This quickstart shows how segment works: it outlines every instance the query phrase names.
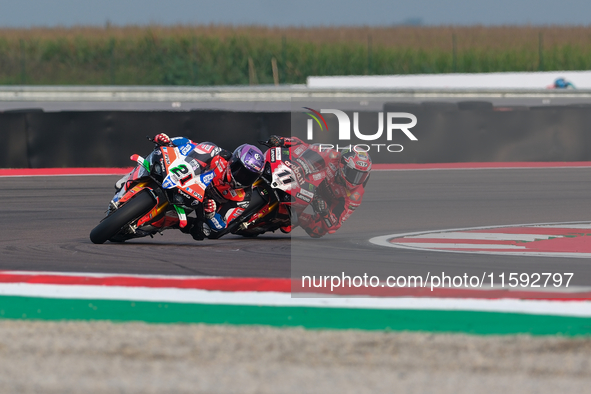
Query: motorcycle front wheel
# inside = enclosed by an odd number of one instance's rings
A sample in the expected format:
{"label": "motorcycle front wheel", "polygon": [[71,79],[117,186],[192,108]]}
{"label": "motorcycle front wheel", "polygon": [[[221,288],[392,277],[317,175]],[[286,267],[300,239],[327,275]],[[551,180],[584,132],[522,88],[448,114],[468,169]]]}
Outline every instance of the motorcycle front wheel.
{"label": "motorcycle front wheel", "polygon": [[128,224],[140,218],[150,211],[154,206],[156,202],[151,194],[147,189],[139,193],[125,204],[108,216],[97,226],[90,232],[90,240],[96,244],[102,244],[117,234]]}

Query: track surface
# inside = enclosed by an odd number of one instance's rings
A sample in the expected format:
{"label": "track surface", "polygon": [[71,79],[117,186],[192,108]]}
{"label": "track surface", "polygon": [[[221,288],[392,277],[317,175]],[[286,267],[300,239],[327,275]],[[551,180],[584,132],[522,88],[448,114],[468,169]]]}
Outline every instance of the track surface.
{"label": "track surface", "polygon": [[195,275],[287,277],[291,275],[334,274],[403,275],[424,275],[428,272],[458,275],[480,275],[484,272],[575,272],[571,285],[591,285],[591,261],[582,259],[479,255],[393,249],[370,244],[367,239],[376,236],[397,233],[464,227],[590,220],[591,191],[590,168],[556,169],[509,169],[392,171],[374,172],[361,206],[337,233],[318,240],[309,238],[300,228],[291,237],[278,233],[251,239],[232,236],[215,241],[194,242],[189,235],[171,231],[153,239],[137,240],[121,244],[93,245],[88,238],[89,232],[100,220],[114,190],[113,185],[118,176],[89,176],[1,178],[0,245],[0,269],[25,270]]}

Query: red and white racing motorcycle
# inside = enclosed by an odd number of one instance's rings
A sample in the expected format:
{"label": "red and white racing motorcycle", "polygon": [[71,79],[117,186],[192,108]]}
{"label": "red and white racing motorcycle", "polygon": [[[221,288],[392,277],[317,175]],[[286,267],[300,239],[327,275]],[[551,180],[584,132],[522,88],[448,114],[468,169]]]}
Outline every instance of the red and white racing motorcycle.
{"label": "red and white racing motorcycle", "polygon": [[231,233],[252,237],[270,231],[280,230],[284,232],[290,232],[292,227],[297,226],[297,218],[314,199],[316,189],[325,178],[326,163],[319,153],[302,145],[290,149],[283,147],[271,147],[265,153],[265,169],[262,176],[253,186],[252,198],[249,210],[253,209],[257,210],[253,214],[243,215],[241,223],[232,225]]}

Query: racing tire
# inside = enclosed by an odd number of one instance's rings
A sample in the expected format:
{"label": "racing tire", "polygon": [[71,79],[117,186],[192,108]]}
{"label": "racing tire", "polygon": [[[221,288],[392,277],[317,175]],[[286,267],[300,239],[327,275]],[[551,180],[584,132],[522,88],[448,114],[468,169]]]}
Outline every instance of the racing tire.
{"label": "racing tire", "polygon": [[120,232],[123,227],[135,220],[140,218],[151,210],[154,206],[156,202],[149,191],[145,190],[139,193],[125,204],[108,216],[91,231],[90,236],[90,240],[95,244],[102,244],[113,237]]}
{"label": "racing tire", "polygon": [[255,238],[259,236],[261,234],[259,233],[241,233],[240,235],[246,238]]}

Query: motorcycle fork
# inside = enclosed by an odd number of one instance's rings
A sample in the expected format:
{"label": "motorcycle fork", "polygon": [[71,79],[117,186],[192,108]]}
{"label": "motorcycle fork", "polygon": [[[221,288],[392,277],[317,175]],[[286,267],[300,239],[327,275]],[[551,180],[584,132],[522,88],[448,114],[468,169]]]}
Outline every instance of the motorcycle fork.
{"label": "motorcycle fork", "polygon": [[146,187],[149,183],[149,181],[144,181],[137,183],[135,186],[130,189],[119,199],[118,204],[119,205],[126,202],[142,190],[146,188]]}
{"label": "motorcycle fork", "polygon": [[147,223],[153,219],[159,216],[166,211],[167,208],[169,204],[166,200],[162,205],[159,205],[159,200],[157,196],[157,203],[155,207],[148,213],[138,220],[137,227],[139,227]]}

